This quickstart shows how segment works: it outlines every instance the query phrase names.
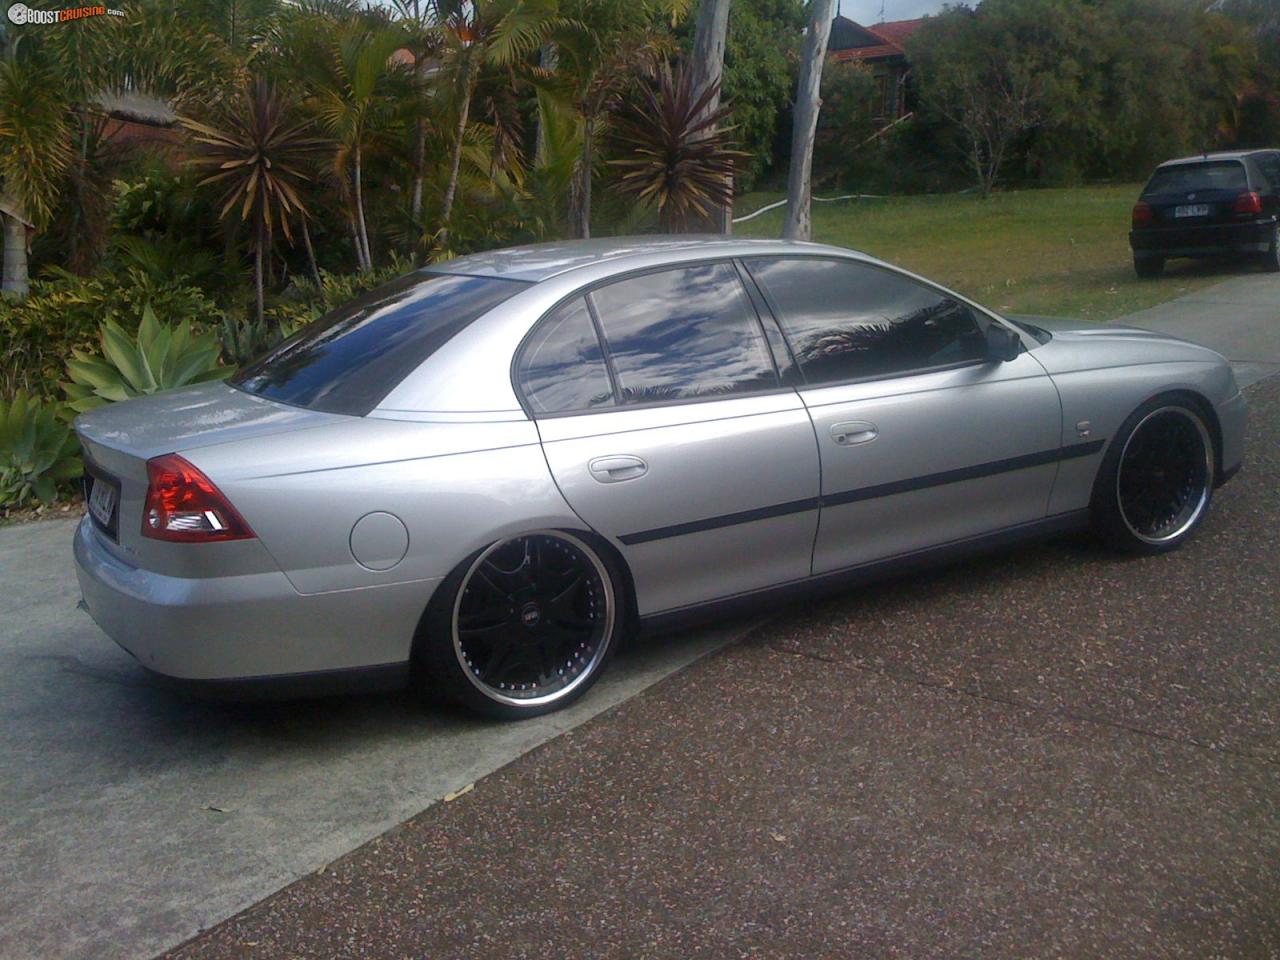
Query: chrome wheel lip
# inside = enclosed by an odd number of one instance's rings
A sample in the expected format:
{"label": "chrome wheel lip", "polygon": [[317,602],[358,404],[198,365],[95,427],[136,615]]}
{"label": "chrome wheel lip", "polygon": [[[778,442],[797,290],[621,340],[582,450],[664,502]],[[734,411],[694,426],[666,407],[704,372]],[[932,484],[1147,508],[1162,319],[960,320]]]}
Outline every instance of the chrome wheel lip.
{"label": "chrome wheel lip", "polygon": [[[1214,472],[1214,457],[1212,440],[1205,424],[1199,416],[1179,405],[1166,405],[1149,412],[1130,432],[1121,451],[1116,472],[1115,489],[1117,507],[1121,519],[1129,533],[1143,543],[1157,546],[1167,544],[1180,538],[1198,521],[1206,509],[1213,486]],[[1123,476],[1125,458],[1134,439],[1152,418],[1170,413],[1177,414],[1194,425],[1201,441],[1201,446],[1205,461],[1204,481],[1193,509],[1172,531],[1157,537],[1150,536],[1137,530],[1126,514],[1120,487]]]}
{"label": "chrome wheel lip", "polygon": [[[579,538],[565,531],[553,529],[540,529],[505,538],[489,546],[470,565],[458,588],[451,614],[451,639],[456,660],[464,675],[474,688],[488,698],[500,704],[526,709],[543,706],[565,699],[594,676],[612,642],[616,612],[612,579],[596,551]],[[604,624],[603,638],[580,674],[567,685],[546,695],[533,697],[514,697],[506,695],[479,680],[468,665],[463,649],[458,625],[463,596],[474,572],[492,555],[514,541],[539,536],[550,537],[562,540],[574,546],[590,561],[603,586],[606,614]]]}

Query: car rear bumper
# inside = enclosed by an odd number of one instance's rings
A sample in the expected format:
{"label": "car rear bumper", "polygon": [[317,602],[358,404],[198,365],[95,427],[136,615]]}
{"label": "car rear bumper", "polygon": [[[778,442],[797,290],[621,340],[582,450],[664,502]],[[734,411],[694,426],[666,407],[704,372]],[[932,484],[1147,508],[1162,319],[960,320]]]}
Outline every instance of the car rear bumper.
{"label": "car rear bumper", "polygon": [[271,681],[306,691],[317,685],[329,693],[334,686],[321,674],[350,673],[353,681],[376,675],[383,681],[396,674],[406,677],[412,642],[419,619],[438,580],[418,581],[307,595],[299,594],[281,571],[203,578],[174,577],[132,566],[107,550],[87,517],[76,530],[74,546],[77,574],[85,606],[101,629],[149,670],[176,680],[200,682],[211,690],[253,693]]}
{"label": "car rear bumper", "polygon": [[1130,245],[1136,255],[1175,257],[1206,257],[1227,254],[1263,253],[1267,251],[1275,235],[1276,220],[1272,218],[1247,223],[1151,227],[1130,232]]}

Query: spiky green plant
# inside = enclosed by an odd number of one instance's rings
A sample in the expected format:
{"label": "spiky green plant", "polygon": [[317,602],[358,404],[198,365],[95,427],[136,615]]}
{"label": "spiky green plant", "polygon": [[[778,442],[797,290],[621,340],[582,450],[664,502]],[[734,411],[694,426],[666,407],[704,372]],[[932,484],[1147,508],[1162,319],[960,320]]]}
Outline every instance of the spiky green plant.
{"label": "spiky green plant", "polygon": [[82,470],[77,439],[54,405],[46,405],[28,395],[25,390],[18,392],[10,402],[0,401],[0,507],[19,507],[35,499],[47,504],[56,498],[59,485],[77,477]]}
{"label": "spiky green plant", "polygon": [[260,79],[244,86],[222,129],[184,117],[180,122],[190,131],[196,151],[188,162],[207,172],[200,185],[216,185],[224,189],[220,219],[237,212],[240,219],[251,224],[254,233],[256,309],[259,323],[264,316],[264,257],[276,224],[292,243],[291,218],[304,221],[309,215],[299,190],[311,179],[304,169],[325,145],[325,141],[310,135],[311,120],[294,120],[291,104],[265,80]]}
{"label": "spiky green plant", "polygon": [[105,404],[178,387],[226,378],[234,369],[218,365],[222,347],[215,332],[195,334],[188,319],[176,325],[160,323],[149,305],[144,308],[137,336],[132,338],[114,321],[108,320],[101,327],[101,356],[76,348],[66,366],[71,381],[62,384],[72,410],[83,412]]}
{"label": "spiky green plant", "polygon": [[692,71],[683,67],[673,72],[667,63],[657,73],[656,84],[641,84],[638,102],[616,127],[616,140],[627,155],[610,163],[620,171],[619,184],[623,190],[657,207],[663,231],[676,232],[710,216],[714,207],[731,202],[734,161],[746,155],[733,148],[732,128],[724,125],[728,109],[722,105],[713,110],[707,110],[718,89],[718,83],[697,92],[692,85]]}

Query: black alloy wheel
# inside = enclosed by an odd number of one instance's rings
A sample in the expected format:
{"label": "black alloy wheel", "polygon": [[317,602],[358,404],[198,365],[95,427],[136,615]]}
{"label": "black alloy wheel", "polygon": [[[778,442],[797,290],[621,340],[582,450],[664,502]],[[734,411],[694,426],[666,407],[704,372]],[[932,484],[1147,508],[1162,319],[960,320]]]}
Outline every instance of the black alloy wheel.
{"label": "black alloy wheel", "polygon": [[1157,553],[1177,547],[1202,520],[1211,501],[1215,476],[1215,451],[1212,436],[1203,414],[1195,405],[1178,400],[1154,401],[1144,405],[1125,424],[1104,461],[1095,490],[1093,509],[1095,524],[1112,543],[1134,552]]}
{"label": "black alloy wheel", "polygon": [[481,712],[507,719],[535,716],[560,708],[582,694],[597,678],[612,651],[623,622],[619,579],[611,562],[583,538],[566,531],[546,529],[497,542],[467,560],[441,588],[438,599],[449,604],[433,602],[423,638],[425,665],[432,678],[456,699]]}

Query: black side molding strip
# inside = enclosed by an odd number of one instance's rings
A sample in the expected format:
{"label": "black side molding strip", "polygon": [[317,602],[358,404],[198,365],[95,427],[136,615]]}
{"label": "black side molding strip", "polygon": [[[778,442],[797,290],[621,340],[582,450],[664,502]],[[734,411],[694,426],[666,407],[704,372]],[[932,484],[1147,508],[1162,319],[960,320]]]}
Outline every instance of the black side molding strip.
{"label": "black side molding strip", "polygon": [[816,509],[821,505],[821,498],[815,497],[720,516],[702,520],[683,523],[620,536],[619,540],[624,544],[631,545],[740,524]]}
{"label": "black side molding strip", "polygon": [[823,506],[835,506],[970,480],[1096,454],[1103,448],[1104,440],[1098,440],[1087,443],[1074,445],[922,476],[833,494],[821,498]]}
{"label": "black side molding strip", "polygon": [[622,535],[618,539],[625,545],[634,545],[827,507],[831,507],[980,478],[1092,455],[1102,450],[1105,440],[1097,440],[1035,453],[848,491],[800,500]]}

